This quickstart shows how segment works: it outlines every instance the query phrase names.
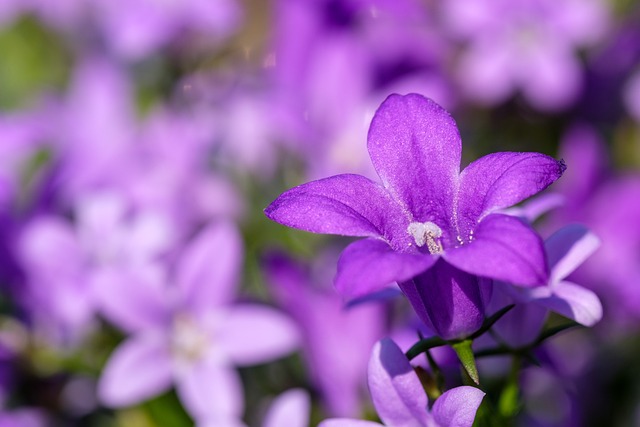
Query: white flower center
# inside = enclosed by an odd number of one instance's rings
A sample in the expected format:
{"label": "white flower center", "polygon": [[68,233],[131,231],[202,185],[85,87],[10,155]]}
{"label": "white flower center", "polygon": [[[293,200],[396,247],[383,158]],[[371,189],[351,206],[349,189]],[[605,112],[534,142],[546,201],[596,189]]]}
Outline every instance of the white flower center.
{"label": "white flower center", "polygon": [[435,223],[428,221],[423,223],[417,222],[411,222],[407,228],[407,231],[414,239],[417,246],[421,247],[426,244],[428,249],[431,254],[438,254],[444,251],[439,239],[442,235],[442,230]]}
{"label": "white flower center", "polygon": [[186,315],[179,314],[174,317],[173,328],[171,339],[172,349],[177,359],[183,362],[193,362],[201,358],[210,344],[210,339],[207,333],[195,323],[193,319]]}

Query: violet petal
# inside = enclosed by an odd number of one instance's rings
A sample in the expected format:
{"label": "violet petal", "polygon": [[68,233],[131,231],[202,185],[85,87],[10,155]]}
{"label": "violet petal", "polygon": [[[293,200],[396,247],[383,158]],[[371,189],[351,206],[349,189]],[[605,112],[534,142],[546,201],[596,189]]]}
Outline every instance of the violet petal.
{"label": "violet petal", "polygon": [[404,353],[400,349],[390,338],[384,338],[374,346],[368,368],[368,380],[370,392],[374,405],[381,420],[388,426],[425,425],[429,415],[427,411],[428,398],[417,376]]}
{"label": "violet petal", "polygon": [[468,165],[460,174],[459,211],[459,221],[463,222],[471,227],[481,218],[496,210],[508,208],[541,191],[559,178],[565,169],[564,163],[543,154],[537,153],[498,152],[490,154],[480,158]]}
{"label": "violet petal", "polygon": [[272,308],[256,304],[239,304],[228,308],[225,312],[224,319],[224,324],[217,336],[218,341],[216,345],[221,346],[235,365],[244,366],[267,362],[286,355],[295,350],[299,346],[300,336],[295,323],[289,318],[280,312]]}
{"label": "violet petal", "polygon": [[172,368],[168,342],[161,333],[147,332],[140,335],[131,337],[118,347],[111,356],[104,369],[98,384],[98,396],[103,404],[113,407],[120,407],[134,405],[163,392],[170,387],[172,379]]}
{"label": "violet petal", "polygon": [[531,227],[518,218],[500,214],[491,214],[478,224],[474,231],[471,242],[446,251],[443,256],[447,261],[460,269],[469,273],[504,281],[524,286],[532,286],[546,284],[548,276],[546,261],[542,240]]}
{"label": "violet petal", "polygon": [[584,226],[577,224],[572,224],[562,228],[556,232],[545,241],[545,246],[551,271],[551,276],[550,280],[551,286],[568,276],[590,256],[593,254],[600,245],[600,240]]}
{"label": "violet petal", "polygon": [[407,253],[396,252],[386,243],[377,239],[364,239],[350,244],[342,253],[338,262],[335,286],[338,292],[344,297],[348,299],[356,298],[382,290],[393,282],[407,280],[432,266],[438,258],[427,254]]}
{"label": "violet petal", "polygon": [[407,210],[413,214],[413,220],[418,222],[431,221],[442,226],[450,222],[454,196],[457,190],[461,153],[461,139],[454,119],[441,107],[431,100],[415,93],[404,96],[392,94],[384,101],[375,114],[368,133],[368,148],[372,162],[385,187],[393,193],[396,199],[404,203]]}
{"label": "violet petal", "polygon": [[396,236],[407,240],[406,226],[408,219],[400,206],[383,187],[363,176],[352,174],[343,174],[311,182],[292,188],[284,193],[265,209],[266,216],[281,224],[311,232],[352,236],[360,236],[383,237],[389,241],[395,240]]}
{"label": "violet petal", "polygon": [[215,419],[240,419],[244,406],[242,384],[239,376],[235,370],[228,366],[220,363],[212,358],[196,360],[192,365],[185,366],[177,373],[176,384],[176,390],[181,401],[196,421],[203,421]]}
{"label": "violet petal", "polygon": [[223,305],[233,298],[235,293],[243,255],[242,241],[238,231],[231,223],[218,223],[209,226],[198,234],[182,253],[178,262],[176,280],[186,299],[186,304],[197,310],[209,310],[213,306]]}
{"label": "violet petal", "polygon": [[308,393],[301,389],[293,389],[283,393],[272,403],[270,408],[264,419],[262,427],[306,427],[309,425],[310,407],[310,399]]}
{"label": "violet petal", "polygon": [[553,295],[549,297],[537,300],[536,302],[551,310],[586,326],[592,326],[602,319],[603,311],[602,305],[596,294],[590,290],[569,282],[562,281],[555,285],[553,291]]}
{"label": "violet petal", "polygon": [[435,402],[431,412],[436,422],[439,426],[454,427],[472,427],[478,409],[486,393],[477,388],[468,386],[461,386],[449,390],[440,396]]}

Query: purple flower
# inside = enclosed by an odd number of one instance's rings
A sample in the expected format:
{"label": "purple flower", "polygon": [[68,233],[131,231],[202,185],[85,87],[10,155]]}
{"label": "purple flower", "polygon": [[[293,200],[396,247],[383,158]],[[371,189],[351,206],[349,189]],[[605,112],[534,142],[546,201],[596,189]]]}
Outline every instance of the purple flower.
{"label": "purple flower", "polygon": [[327,262],[319,262],[316,266],[322,274],[313,276],[301,265],[284,256],[274,255],[267,259],[265,270],[276,299],[297,322],[303,333],[303,349],[310,376],[321,395],[329,413],[334,416],[354,416],[361,411],[361,398],[370,350],[376,341],[384,335],[384,325],[386,318],[383,308],[373,304],[365,304],[347,309],[337,294],[329,288],[332,271]]}
{"label": "purple flower", "polygon": [[[368,369],[369,388],[374,405],[380,418],[385,425],[391,427],[407,426],[424,427],[471,427],[474,421],[476,412],[485,394],[475,387],[464,386],[451,389],[440,396],[429,411],[428,398],[417,375],[404,354],[394,342],[387,338],[377,343],[373,350]],[[321,423],[318,427],[367,427],[381,426],[377,423],[365,421],[344,419],[331,419]]]}
{"label": "purple flower", "polygon": [[490,105],[504,101],[516,91],[521,91],[528,102],[537,108],[545,110],[556,110],[565,108],[575,100],[580,91],[583,75],[576,49],[593,43],[603,36],[608,25],[608,11],[606,2],[599,0],[454,0],[443,2],[445,25],[452,34],[468,42],[460,57],[457,74],[460,85],[465,93],[474,100]]}
{"label": "purple flower", "polygon": [[555,233],[544,242],[551,271],[548,285],[534,288],[524,288],[498,282],[494,293],[494,308],[498,309],[516,301],[516,307],[504,316],[494,327],[498,334],[510,344],[516,346],[522,346],[532,343],[541,331],[548,309],[586,326],[594,326],[602,317],[602,306],[599,299],[593,292],[565,279],[589,257],[601,245],[598,238],[581,225],[574,224],[565,227]]}
{"label": "purple flower", "polygon": [[237,425],[243,409],[242,383],[233,366],[247,366],[272,360],[293,350],[298,342],[297,330],[289,319],[272,308],[256,304],[232,304],[242,255],[241,241],[235,228],[228,224],[210,226],[199,234],[183,251],[177,262],[174,278],[174,287],[166,286],[161,277],[143,276],[136,271],[112,277],[108,286],[99,287],[101,309],[107,318],[132,335],[115,350],[105,367],[98,386],[99,399],[108,406],[119,407],[135,404],[163,392],[175,383],[178,395],[186,408],[196,421],[216,425]]}
{"label": "purple flower", "polygon": [[288,226],[312,232],[366,237],[346,247],[339,260],[335,286],[346,297],[353,298],[377,291],[394,281],[406,281],[429,269],[442,259],[445,263],[465,273],[531,286],[547,283],[548,275],[542,241],[532,228],[519,219],[499,212],[542,190],[559,178],[565,169],[564,163],[542,154],[505,152],[491,154],[474,161],[460,173],[461,139],[453,118],[433,101],[416,94],[404,95],[390,95],[373,117],[368,136],[369,154],[383,185],[358,175],[339,175],[304,184],[287,191],[264,210],[270,219]]}

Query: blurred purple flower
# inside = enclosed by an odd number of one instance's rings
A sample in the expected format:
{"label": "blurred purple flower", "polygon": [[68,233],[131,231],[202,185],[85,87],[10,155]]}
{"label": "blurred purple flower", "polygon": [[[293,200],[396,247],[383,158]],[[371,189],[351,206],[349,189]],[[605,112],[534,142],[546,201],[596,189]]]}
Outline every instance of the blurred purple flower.
{"label": "blurred purple flower", "polygon": [[565,205],[553,211],[548,220],[549,224],[556,226],[572,222],[582,222],[601,239],[601,247],[575,274],[575,280],[596,292],[605,306],[607,323],[614,322],[620,324],[636,324],[640,316],[640,288],[636,285],[640,279],[640,270],[637,260],[637,255],[640,250],[640,228],[637,220],[640,216],[640,175],[636,172],[614,173],[607,162],[606,147],[595,131],[588,126],[584,125],[569,130],[563,139],[559,153],[574,166],[558,188],[566,201]]}
{"label": "blurred purple flower", "polygon": [[177,261],[172,287],[166,286],[161,277],[145,277],[134,271],[124,273],[116,272],[107,285],[99,287],[99,300],[103,315],[132,335],[114,351],[104,370],[98,386],[99,397],[104,404],[115,407],[132,405],[163,392],[173,383],[182,402],[197,422],[236,425],[243,411],[242,383],[233,366],[245,366],[270,361],[295,349],[299,338],[293,322],[275,310],[258,304],[232,304],[242,256],[241,240],[236,229],[229,224],[209,225],[184,250]]}
{"label": "blurred purple flower", "polygon": [[301,265],[283,255],[274,255],[266,259],[265,270],[272,290],[277,300],[296,321],[302,331],[303,349],[309,372],[324,401],[329,413],[334,416],[355,416],[360,412],[362,393],[366,371],[366,365],[372,346],[384,333],[385,314],[382,307],[372,304],[365,304],[350,308],[345,307],[338,295],[326,286],[330,284],[332,267],[326,262],[318,262],[322,272],[321,277],[314,277]]}
{"label": "blurred purple flower", "polygon": [[351,172],[371,176],[375,175],[368,160],[364,140],[366,127],[376,108],[389,92],[423,92],[441,103],[450,103],[450,91],[441,68],[447,52],[447,45],[436,32],[427,7],[419,1],[409,0],[388,1],[384,0],[292,1],[276,1],[273,49],[269,54],[268,74],[272,77],[275,99],[285,117],[286,137],[295,141],[294,145],[307,164],[309,177],[314,178],[341,172]]}
{"label": "blurred purple flower", "polygon": [[95,310],[95,287],[105,272],[155,269],[158,258],[169,250],[176,237],[171,234],[172,226],[161,213],[151,210],[133,213],[119,194],[104,191],[78,200],[75,207],[76,224],[72,224],[62,218],[51,215],[41,215],[25,224],[17,241],[17,253],[26,278],[26,285],[22,301],[34,319],[37,326],[45,329],[47,335],[55,341],[78,338],[90,328]]}
{"label": "blurred purple flower", "polygon": [[382,185],[358,175],[339,175],[298,186],[284,193],[264,210],[270,219],[288,226],[312,232],[367,237],[348,246],[339,259],[335,286],[340,293],[350,299],[378,291],[394,281],[406,281],[429,269],[441,259],[465,273],[514,282],[527,287],[546,283],[548,274],[542,241],[532,228],[519,219],[496,212],[539,192],[560,177],[565,168],[564,164],[540,153],[495,153],[476,160],[460,173],[461,143],[457,127],[450,115],[434,102],[417,94],[404,96],[392,95],[380,106],[371,124],[368,137],[368,147],[372,161],[382,181]]}
{"label": "blurred purple flower", "polygon": [[442,2],[445,25],[453,35],[470,42],[464,49],[458,65],[458,80],[464,92],[473,99],[491,105],[504,101],[517,90],[521,91],[529,103],[541,110],[557,110],[566,108],[575,100],[581,89],[583,75],[582,66],[576,53],[576,49],[593,43],[603,36],[609,24],[607,3],[600,0],[480,0],[454,0]]}
{"label": "blurred purple flower", "polygon": [[584,227],[574,224],[565,227],[555,233],[545,241],[545,247],[549,262],[551,272],[548,285],[534,288],[524,288],[504,283],[497,283],[493,293],[497,298],[492,302],[494,311],[514,302],[516,306],[495,324],[494,329],[508,343],[516,347],[524,346],[533,342],[541,331],[548,309],[586,326],[594,326],[602,317],[602,307],[599,299],[593,292],[565,279],[589,257],[596,251],[600,244],[599,239]]}
{"label": "blurred purple flower", "polygon": [[221,0],[214,2],[203,0],[164,1],[160,0],[93,0],[95,18],[104,34],[104,40],[115,53],[129,59],[138,59],[151,54],[170,43],[175,41],[185,34],[193,33],[206,35],[216,42],[232,33],[240,25],[241,13],[240,5],[234,0]]}
{"label": "blurred purple flower", "polygon": [[40,409],[32,408],[22,408],[9,411],[0,410],[0,427],[44,427],[49,425],[44,415]]}
{"label": "blurred purple flower", "polygon": [[[394,342],[387,338],[377,343],[373,350],[368,369],[369,388],[374,405],[380,418],[385,425],[391,427],[401,426],[430,427],[472,427],[476,413],[485,393],[475,387],[465,386],[455,388],[447,391],[438,398],[430,410],[427,396],[417,375],[404,354]],[[382,425],[374,422],[344,419],[332,419],[321,422],[319,427],[372,427]]]}

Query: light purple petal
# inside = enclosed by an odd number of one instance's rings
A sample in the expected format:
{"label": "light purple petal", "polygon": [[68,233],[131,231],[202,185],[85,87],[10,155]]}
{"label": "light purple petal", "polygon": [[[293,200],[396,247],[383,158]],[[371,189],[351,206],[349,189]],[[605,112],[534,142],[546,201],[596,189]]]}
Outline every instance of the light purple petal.
{"label": "light purple petal", "polygon": [[169,293],[162,283],[158,283],[151,278],[147,277],[139,271],[121,271],[104,269],[95,273],[91,281],[92,288],[100,311],[108,320],[127,332],[131,333],[165,325],[170,321]]}
{"label": "light purple petal", "polygon": [[510,215],[517,216],[524,219],[528,222],[532,223],[538,219],[538,218],[552,210],[561,207],[565,202],[565,196],[558,193],[545,193],[530,200],[523,204],[523,205],[506,209],[500,212]]}
{"label": "light purple petal", "polygon": [[301,389],[293,389],[281,394],[272,404],[264,419],[262,427],[308,427],[309,423],[310,409],[310,399],[308,393]]}
{"label": "light purple petal", "polygon": [[118,347],[111,356],[104,369],[98,384],[98,395],[101,402],[107,406],[118,407],[133,405],[164,392],[170,387],[172,379],[172,368],[168,342],[165,336],[157,332],[148,332],[130,338]]}
{"label": "light purple petal", "polygon": [[383,425],[381,424],[370,421],[341,418],[335,419],[329,419],[321,422],[317,427],[379,427]]}
{"label": "light purple petal", "polygon": [[368,136],[368,148],[374,166],[383,183],[414,217],[412,221],[424,222],[431,221],[438,224],[444,229],[443,225],[449,224],[453,208],[452,203],[457,189],[461,152],[461,140],[455,121],[445,110],[431,100],[415,93],[404,96],[394,94],[389,96],[378,109],[372,121]]}
{"label": "light purple petal", "polygon": [[287,226],[311,232],[355,236],[384,237],[389,242],[402,235],[407,242],[406,224],[407,218],[401,207],[383,187],[363,176],[351,174],[343,174],[307,183],[286,191],[265,209],[266,216],[275,221]]}
{"label": "light purple petal", "polygon": [[487,155],[478,159],[465,168],[460,175],[459,210],[459,220],[461,224],[463,236],[466,236],[478,220],[496,210],[508,208],[533,195],[543,190],[561,176],[565,168],[565,164],[541,153],[526,153],[500,152]]}
{"label": "light purple petal", "polygon": [[353,243],[344,250],[338,262],[335,284],[336,289],[344,298],[351,299],[361,297],[368,294],[377,292],[388,286],[393,282],[407,280],[432,266],[438,258],[430,255],[396,252],[385,242],[375,239],[364,239]]}
{"label": "light purple petal", "polygon": [[432,414],[436,422],[439,426],[454,427],[472,427],[477,410],[486,394],[477,388],[468,386],[461,386],[450,390],[441,395],[436,401],[432,409]]}
{"label": "light purple petal", "polygon": [[549,309],[586,326],[592,326],[602,319],[603,309],[600,301],[597,295],[590,290],[569,282],[559,282],[554,287],[552,296],[537,300],[536,302]]}
{"label": "light purple petal", "polygon": [[571,224],[559,230],[547,239],[545,243],[551,275],[550,280],[551,286],[568,276],[571,273],[596,251],[600,245],[600,240],[584,226],[576,224]]}
{"label": "light purple petal", "polygon": [[289,318],[273,308],[256,304],[241,304],[230,307],[225,313],[224,320],[224,326],[219,332],[217,345],[223,348],[234,364],[244,366],[267,362],[286,355],[295,350],[299,346],[300,336],[295,323]]}
{"label": "light purple petal", "polygon": [[177,267],[177,283],[184,293],[187,305],[196,310],[208,310],[212,307],[222,305],[232,299],[235,293],[243,255],[242,241],[238,231],[231,223],[223,222],[210,225],[197,235],[181,255]]}
{"label": "light purple petal", "polygon": [[460,269],[469,273],[504,281],[518,285],[527,286],[541,285],[547,282],[548,275],[545,255],[541,238],[537,235],[533,229],[518,218],[500,214],[492,214],[485,218],[476,228],[471,242],[447,251],[443,255],[446,260]]}
{"label": "light purple petal", "polygon": [[201,421],[206,424],[207,420],[221,419],[226,420],[240,419],[244,406],[242,384],[239,376],[235,370],[212,359],[201,359],[189,366],[183,367],[177,375],[176,382],[176,390],[181,401],[187,410],[196,421]]}
{"label": "light purple petal", "polygon": [[385,338],[374,345],[368,369],[368,379],[370,392],[374,405],[381,420],[388,426],[425,425],[429,415],[427,411],[428,398],[417,376],[404,353],[400,349],[391,339]]}

